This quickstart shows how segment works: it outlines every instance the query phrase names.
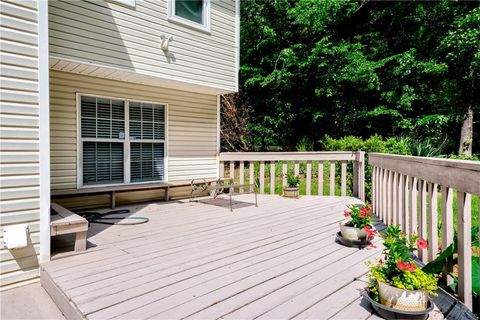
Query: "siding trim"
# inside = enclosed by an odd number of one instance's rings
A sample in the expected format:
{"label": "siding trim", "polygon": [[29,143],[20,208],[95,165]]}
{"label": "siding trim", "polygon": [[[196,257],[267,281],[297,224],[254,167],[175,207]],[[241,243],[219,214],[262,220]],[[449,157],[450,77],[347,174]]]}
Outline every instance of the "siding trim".
{"label": "siding trim", "polygon": [[38,59],[39,81],[39,136],[40,146],[39,150],[40,164],[40,168],[39,172],[40,178],[40,262],[50,261],[50,242],[51,238],[50,229],[50,138],[49,89],[49,56],[48,14],[48,1],[38,1],[38,28],[39,32],[38,43],[38,49],[39,55]]}
{"label": "siding trim", "polygon": [[217,120],[216,118],[217,125],[216,123],[217,129],[216,137],[217,141],[217,145],[216,152],[217,150],[216,159],[216,177],[220,178],[220,162],[219,158],[220,152],[221,135],[220,128],[220,117],[221,99],[221,95],[217,95],[217,115],[216,113]]}
{"label": "siding trim", "polygon": [[240,59],[240,0],[235,0],[235,92],[238,92],[239,88],[239,81]]}

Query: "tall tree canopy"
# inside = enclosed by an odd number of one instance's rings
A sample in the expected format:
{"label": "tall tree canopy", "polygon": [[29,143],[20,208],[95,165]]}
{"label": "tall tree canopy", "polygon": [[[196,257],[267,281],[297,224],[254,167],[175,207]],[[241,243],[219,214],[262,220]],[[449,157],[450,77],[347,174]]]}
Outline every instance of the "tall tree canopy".
{"label": "tall tree canopy", "polygon": [[[406,135],[420,138],[428,136],[441,140],[448,137],[450,151],[458,149],[462,128],[466,126],[462,150],[479,150],[478,117],[473,117],[480,111],[480,7],[478,2],[393,2],[324,0],[241,1],[241,48],[240,93],[235,101],[242,115],[249,114],[248,130],[250,148],[264,149],[271,145],[292,150],[299,140],[307,138],[314,143],[327,134],[334,137],[353,135],[367,137],[377,133],[384,136]],[[474,137],[468,136],[469,122],[474,129]]]}

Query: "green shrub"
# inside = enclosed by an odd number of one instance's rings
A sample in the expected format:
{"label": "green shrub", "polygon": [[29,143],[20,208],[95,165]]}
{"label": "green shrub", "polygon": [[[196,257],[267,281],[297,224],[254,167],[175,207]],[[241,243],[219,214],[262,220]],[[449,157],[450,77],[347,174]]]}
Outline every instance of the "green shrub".
{"label": "green shrub", "polygon": [[439,142],[438,143],[438,139],[428,138],[417,139],[410,137],[403,137],[399,139],[408,147],[409,154],[414,156],[431,157],[438,157],[442,156],[442,153],[445,146],[446,140]]}
{"label": "green shrub", "polygon": [[[361,138],[353,136],[347,136],[339,139],[335,139],[327,135],[324,139],[319,142],[323,150],[328,151],[362,151],[366,152],[365,179],[365,192],[367,200],[371,199],[371,168],[368,164],[368,153],[373,152],[405,155],[409,155],[409,148],[403,139],[391,138],[384,140],[379,135],[375,135],[365,140]],[[352,165],[349,164],[347,181],[352,181]]]}

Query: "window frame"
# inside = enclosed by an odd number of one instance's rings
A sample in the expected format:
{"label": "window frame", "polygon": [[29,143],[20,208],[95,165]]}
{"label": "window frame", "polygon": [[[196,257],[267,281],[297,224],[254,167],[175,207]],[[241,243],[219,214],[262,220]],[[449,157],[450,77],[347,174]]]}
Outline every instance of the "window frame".
{"label": "window frame", "polygon": [[[77,150],[76,154],[77,166],[77,189],[81,189],[105,187],[114,186],[148,184],[160,182],[168,182],[168,103],[151,101],[146,100],[102,95],[97,94],[76,92],[76,141]],[[84,96],[124,101],[125,139],[101,138],[83,138],[81,135],[81,97]],[[123,141],[124,183],[110,183],[85,185],[83,182],[83,141],[120,143],[119,142]],[[130,146],[132,142],[142,143],[140,142],[163,143],[164,155],[164,165],[163,180],[158,180],[131,182],[130,161]],[[130,140],[129,125],[130,120],[129,113],[129,107],[131,101],[135,102],[146,103],[158,105],[163,105],[165,110],[164,133],[164,140],[155,139],[139,140],[141,139]]]}
{"label": "window frame", "polygon": [[204,23],[202,24],[189,20],[185,18],[181,17],[175,15],[175,0],[168,0],[168,9],[167,7],[168,15],[168,21],[172,22],[191,28],[210,34],[211,30],[210,15],[211,17],[211,0],[203,0],[203,17]]}

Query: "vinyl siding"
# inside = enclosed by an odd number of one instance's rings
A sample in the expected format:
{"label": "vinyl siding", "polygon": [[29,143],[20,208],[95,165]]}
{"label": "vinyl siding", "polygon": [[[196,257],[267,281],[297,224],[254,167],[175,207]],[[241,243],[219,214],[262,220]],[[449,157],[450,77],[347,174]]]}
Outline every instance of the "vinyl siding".
{"label": "vinyl siding", "polygon": [[[50,84],[51,176],[51,189],[56,190],[75,189],[77,185],[77,137],[76,114],[76,93],[105,96],[156,102],[168,104],[167,135],[168,177],[169,181],[185,180],[195,178],[209,178],[216,177],[217,171],[217,113],[216,96],[188,92],[129,83],[50,70]],[[144,201],[163,197],[162,190],[118,194],[117,204],[127,203],[129,201]],[[100,196],[76,198],[67,203],[69,207],[90,206],[96,206],[109,203],[109,196]]]}
{"label": "vinyl siding", "polygon": [[[39,277],[38,266],[40,247],[39,222],[40,218],[39,183],[39,101],[38,89],[39,85],[38,72],[38,18],[37,3],[33,1],[2,1],[0,5],[0,35],[1,39],[0,66],[0,83],[1,87],[0,98],[1,107],[0,112],[0,283],[1,290]],[[29,245],[25,248],[9,250],[3,246],[3,227],[15,224],[28,224],[30,231]]]}
{"label": "vinyl siding", "polygon": [[[167,0],[137,0],[135,8],[121,5],[113,1],[99,1],[49,1],[49,27],[50,55],[54,58],[85,62],[103,66],[182,81],[191,82],[232,91],[236,91],[236,59],[237,45],[235,39],[235,2],[231,0],[211,0],[211,32],[207,33],[169,21],[167,11]],[[160,49],[161,35],[174,38],[167,53]]]}

